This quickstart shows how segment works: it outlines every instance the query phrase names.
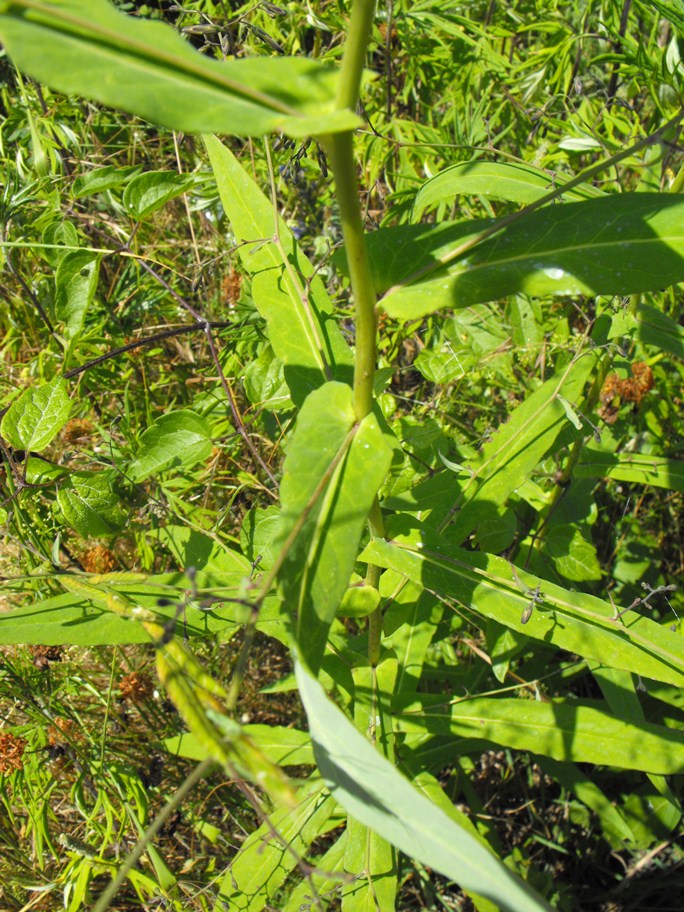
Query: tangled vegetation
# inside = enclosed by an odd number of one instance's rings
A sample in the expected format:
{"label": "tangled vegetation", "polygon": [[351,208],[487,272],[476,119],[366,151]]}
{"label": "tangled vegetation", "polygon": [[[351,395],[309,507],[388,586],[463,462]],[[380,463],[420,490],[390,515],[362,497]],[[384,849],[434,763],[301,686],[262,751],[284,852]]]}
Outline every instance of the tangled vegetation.
{"label": "tangled vegetation", "polygon": [[4,267],[0,311],[0,905],[1,909],[337,910],[664,910],[678,908],[684,880],[681,807],[684,766],[683,494],[684,204],[681,144],[684,17],[678,0],[512,1],[372,0],[117,2],[106,0],[0,0],[0,240]]}

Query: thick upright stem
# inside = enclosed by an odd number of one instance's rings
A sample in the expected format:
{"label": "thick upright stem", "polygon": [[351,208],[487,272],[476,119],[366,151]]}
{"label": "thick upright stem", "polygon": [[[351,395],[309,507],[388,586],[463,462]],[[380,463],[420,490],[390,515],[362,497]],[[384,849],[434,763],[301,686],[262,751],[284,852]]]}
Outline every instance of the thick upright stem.
{"label": "thick upright stem", "polygon": [[375,0],[353,0],[348,32],[345,42],[343,58],[336,101],[336,107],[340,109],[345,108],[356,110],[358,102],[361,81],[366,54],[370,38],[375,8]]}
{"label": "thick upright stem", "polygon": [[[376,298],[366,249],[354,153],[353,132],[329,135],[325,140],[335,183],[355,310],[355,361],[353,391],[353,403],[357,421],[363,420],[373,408],[373,385],[376,362],[376,343],[377,325],[375,308]],[[336,102],[338,108],[356,109],[367,48],[370,37],[376,0],[354,0],[341,70]],[[368,620],[369,658],[373,667],[379,662],[382,627],[382,614],[379,608]],[[376,498],[369,516],[369,525],[373,536],[384,536],[384,524],[379,504]],[[380,569],[369,564],[366,581],[369,585],[378,586]]]}
{"label": "thick upright stem", "polygon": [[355,360],[353,398],[356,417],[360,421],[371,411],[373,400],[373,383],[376,361],[376,320],[375,307],[376,299],[367,255],[359,201],[359,191],[353,149],[353,135],[345,133],[329,137],[327,148],[335,182],[355,309]]}

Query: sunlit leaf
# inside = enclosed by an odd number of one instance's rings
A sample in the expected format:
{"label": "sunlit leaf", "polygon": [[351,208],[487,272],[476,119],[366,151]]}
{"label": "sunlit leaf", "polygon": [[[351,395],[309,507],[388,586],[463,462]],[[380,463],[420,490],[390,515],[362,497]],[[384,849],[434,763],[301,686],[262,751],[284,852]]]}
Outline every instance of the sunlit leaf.
{"label": "sunlit leaf", "polygon": [[73,406],[67,392],[66,381],[61,377],[55,377],[52,381],[41,386],[32,387],[24,391],[20,397],[13,402],[4,416],[0,425],[0,431],[7,442],[17,449],[39,451],[45,449],[66,423]]}
{"label": "sunlit leaf", "polygon": [[164,23],[126,16],[105,0],[6,0],[0,3],[0,38],[17,67],[39,81],[67,94],[77,94],[177,130],[258,135],[280,130],[299,136],[352,129],[361,123],[351,110],[333,110],[337,72],[312,59],[304,57],[261,58],[218,62],[200,54],[173,29]]}

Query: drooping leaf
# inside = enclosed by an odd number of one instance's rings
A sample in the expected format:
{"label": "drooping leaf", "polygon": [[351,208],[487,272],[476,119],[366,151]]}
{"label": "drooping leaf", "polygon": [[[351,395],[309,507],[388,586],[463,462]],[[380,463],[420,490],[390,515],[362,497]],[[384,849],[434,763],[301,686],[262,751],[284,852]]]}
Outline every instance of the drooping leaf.
{"label": "drooping leaf", "polygon": [[162,207],[171,200],[187,192],[202,182],[202,178],[194,174],[181,174],[169,171],[153,171],[140,174],[133,178],[127,185],[123,195],[123,202],[129,215],[133,218],[140,220],[145,218]]}
{"label": "drooping leaf", "polygon": [[222,204],[234,234],[242,243],[239,252],[244,268],[253,276],[253,296],[256,307],[267,322],[270,342],[276,355],[283,362],[285,379],[296,405],[300,405],[309,393],[331,378],[351,383],[353,357],[333,315],[333,308],[322,280],[301,250],[282,219],[275,220],[273,205],[228,149],[212,136],[204,138],[217,182]]}
{"label": "drooping leaf", "polygon": [[[413,208],[414,221],[426,210],[443,202],[452,203],[460,194],[469,194],[510,201],[526,205],[535,201],[567,182],[568,177],[551,174],[531,165],[505,162],[474,161],[455,164],[436,174],[422,185],[416,197]],[[566,200],[580,200],[604,195],[601,191],[589,184],[582,184],[564,195]]]}
{"label": "drooping leaf", "polygon": [[395,708],[394,722],[399,731],[425,731],[432,734],[482,738],[504,746],[530,751],[564,761],[593,763],[666,775],[681,773],[684,769],[684,733],[657,725],[620,719],[607,712],[598,701],[558,700],[547,702],[509,698],[478,697],[450,703],[441,695],[426,695],[411,701],[401,701]]}
{"label": "drooping leaf", "polygon": [[112,472],[79,471],[71,473],[60,485],[57,494],[57,500],[64,520],[84,538],[112,535],[121,530],[127,521],[127,514],[120,500],[112,488],[114,476]]}
{"label": "drooping leaf", "polygon": [[67,337],[72,339],[78,335],[83,328],[87,312],[96,292],[99,273],[99,255],[85,250],[66,253],[60,260],[55,276],[55,314],[58,320],[64,324]]}
{"label": "drooping leaf", "polygon": [[430,226],[405,226],[380,230],[369,234],[368,243],[377,292],[384,294],[379,305],[389,314],[400,319],[415,319],[440,309],[450,309],[498,299],[520,293],[532,296],[583,294],[627,295],[658,290],[684,279],[684,194],[627,193],[547,207],[521,216],[498,233],[458,256],[456,252],[495,224],[492,219]]}
{"label": "drooping leaf", "polygon": [[0,427],[0,433],[11,446],[28,451],[40,451],[46,448],[67,422],[72,406],[67,391],[66,381],[59,375],[45,385],[28,388],[11,405],[3,417]]}
{"label": "drooping leaf", "polygon": [[0,4],[0,38],[18,68],[39,81],[67,94],[77,94],[176,130],[259,135],[279,130],[298,136],[354,129],[361,121],[349,110],[334,110],[336,71],[310,58],[261,58],[218,62],[198,53],[170,25],[126,16],[105,0],[3,0]]}
{"label": "drooping leaf", "polygon": [[327,697],[322,687],[300,661],[296,661],[296,672],[300,695],[307,713],[317,764],[334,797],[349,813],[406,854],[455,881],[463,888],[484,896],[507,912],[549,912],[550,908],[532,889],[510,872],[508,868],[466,830],[462,828],[409,782],[392,765]]}
{"label": "drooping leaf", "polygon": [[127,474],[136,483],[168,469],[194,465],[208,458],[212,449],[211,428],[205,419],[190,410],[183,409],[160,416],[141,435],[139,448],[135,458],[128,467]]}

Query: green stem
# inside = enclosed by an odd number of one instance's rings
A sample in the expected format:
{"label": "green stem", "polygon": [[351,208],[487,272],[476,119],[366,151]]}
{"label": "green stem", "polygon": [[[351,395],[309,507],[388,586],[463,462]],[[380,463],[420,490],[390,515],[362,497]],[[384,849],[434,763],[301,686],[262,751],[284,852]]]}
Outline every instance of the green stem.
{"label": "green stem", "polygon": [[353,391],[353,401],[356,418],[359,422],[371,411],[373,403],[373,382],[376,363],[376,336],[377,328],[375,307],[376,299],[367,253],[359,201],[359,191],[353,149],[353,135],[349,132],[328,137],[327,149],[335,183],[355,310],[355,361]]}
{"label": "green stem", "polygon": [[370,39],[375,7],[375,0],[353,0],[350,20],[345,44],[335,108],[340,109],[349,108],[355,112],[358,103],[361,80],[368,46]]}
{"label": "green stem", "polygon": [[[353,132],[329,135],[325,141],[334,178],[355,309],[355,360],[353,390],[353,403],[357,421],[361,421],[371,412],[373,405],[373,384],[377,358],[376,351],[377,338],[376,297],[366,247],[355,158]],[[375,0],[354,0],[339,80],[336,107],[355,110],[358,103],[362,74],[374,16]],[[378,608],[368,619],[368,652],[371,665],[375,667],[380,659],[382,627],[382,609]],[[370,512],[369,523],[371,534],[384,538],[384,524],[379,504],[376,497]],[[369,564],[366,577],[367,585],[378,586],[381,568]]]}

